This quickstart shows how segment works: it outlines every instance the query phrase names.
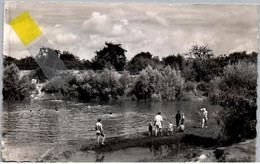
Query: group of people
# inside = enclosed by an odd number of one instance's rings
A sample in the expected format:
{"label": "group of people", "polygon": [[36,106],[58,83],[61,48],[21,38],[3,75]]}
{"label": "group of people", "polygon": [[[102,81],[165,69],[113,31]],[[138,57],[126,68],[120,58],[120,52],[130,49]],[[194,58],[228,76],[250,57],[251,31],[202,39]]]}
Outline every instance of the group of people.
{"label": "group of people", "polygon": [[[154,119],[154,123],[150,122],[148,126],[148,134],[150,137],[153,133],[153,126],[155,126],[155,136],[161,135],[162,137],[162,125],[163,119],[161,115],[161,112],[158,112]],[[177,114],[175,115],[176,125],[177,129],[178,127],[179,132],[184,132],[185,126],[185,117],[184,113],[180,113],[180,111],[177,111]],[[201,127],[204,128],[204,127],[207,128],[208,113],[206,109],[207,108],[202,108],[201,110],[200,108],[201,115],[201,119],[202,123]],[[168,135],[173,135],[174,127],[173,123],[174,122],[170,121],[168,127]]]}
{"label": "group of people", "polygon": [[[150,122],[148,128],[148,135],[151,136],[152,136],[153,132],[153,126],[155,126],[155,136],[161,135],[161,136],[163,135],[162,130],[163,117],[161,116],[161,112],[158,112],[154,119],[154,123]],[[95,126],[96,133],[98,145],[99,145],[100,141],[100,137],[102,137],[102,139],[101,144],[104,145],[105,138],[105,134],[104,134],[102,125],[102,121],[99,117]],[[177,111],[177,114],[175,115],[176,125],[177,129],[178,127],[179,132],[184,132],[185,126],[185,117],[184,113],[180,113],[180,111]],[[207,128],[208,114],[206,108],[202,108],[201,110],[200,108],[202,124],[201,125],[202,128]],[[173,135],[174,131],[174,126],[172,121],[169,122],[168,131],[167,135]]]}

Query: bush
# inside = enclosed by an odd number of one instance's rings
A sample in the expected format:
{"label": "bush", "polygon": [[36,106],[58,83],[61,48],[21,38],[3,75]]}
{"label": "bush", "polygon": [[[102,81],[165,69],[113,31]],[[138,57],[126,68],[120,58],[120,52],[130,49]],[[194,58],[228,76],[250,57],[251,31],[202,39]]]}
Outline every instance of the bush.
{"label": "bush", "polygon": [[208,92],[208,96],[209,100],[212,104],[218,104],[219,100],[220,89],[219,86],[221,82],[221,78],[219,77],[217,77],[215,78],[209,82]]}
{"label": "bush", "polygon": [[155,69],[152,69],[152,67],[148,66],[145,70],[144,69],[136,79],[135,83],[131,92],[131,94],[134,94],[138,100],[150,100],[153,94],[160,95],[161,99],[164,101],[171,101],[182,98],[182,92],[184,80],[183,79],[180,72],[173,69],[169,66],[166,67],[159,70]]}
{"label": "bush", "polygon": [[256,91],[257,83],[257,68],[255,63],[239,62],[233,65],[229,65],[224,68],[224,74],[219,84],[220,93],[219,96],[219,104],[225,107],[220,113],[220,117],[223,122],[223,132],[221,137],[229,143],[238,142],[244,139],[250,138],[254,138],[256,135],[256,114],[257,106],[256,102],[257,96],[257,89]]}
{"label": "bush", "polygon": [[96,100],[105,101],[115,100],[120,99],[125,93],[125,89],[126,83],[122,78],[121,80],[120,75],[114,70],[110,70],[106,69],[100,73],[92,71],[87,71],[81,72],[74,74],[72,79],[68,84],[64,86],[60,89],[61,93],[65,96],[68,96],[86,101]]}
{"label": "bush", "polygon": [[186,92],[193,91],[196,89],[196,84],[194,82],[188,81],[184,84],[184,89]]}
{"label": "bush", "polygon": [[3,99],[6,100],[21,100],[25,98],[28,95],[29,91],[34,89],[35,87],[35,86],[31,84],[31,79],[26,75],[19,79],[19,68],[14,64],[12,64],[5,67],[4,66],[3,79]]}
{"label": "bush", "polygon": [[155,93],[151,96],[151,100],[154,101],[161,101],[162,99],[161,98],[161,94],[155,94]]}
{"label": "bush", "polygon": [[44,82],[48,79],[47,78],[43,72],[41,68],[36,68],[38,69],[33,70],[31,74],[31,77],[39,80],[39,82],[43,83]]}

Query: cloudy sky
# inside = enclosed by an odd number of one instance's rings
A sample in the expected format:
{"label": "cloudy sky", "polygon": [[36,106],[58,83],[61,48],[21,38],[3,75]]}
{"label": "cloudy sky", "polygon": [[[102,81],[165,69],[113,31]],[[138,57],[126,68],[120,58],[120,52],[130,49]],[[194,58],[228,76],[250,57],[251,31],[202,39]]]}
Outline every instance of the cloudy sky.
{"label": "cloudy sky", "polygon": [[95,55],[95,51],[103,48],[106,41],[122,44],[122,47],[127,50],[126,56],[129,59],[141,51],[148,51],[155,56],[163,57],[174,54],[188,52],[192,45],[196,44],[203,45],[207,45],[214,50],[216,55],[225,54],[236,51],[247,51],[249,52],[258,50],[257,42],[258,28],[258,10],[257,6],[241,5],[182,5],[160,4],[128,3],[51,3],[29,2],[7,2],[5,6],[4,35],[4,54],[19,58],[30,55],[8,23],[26,10],[38,25],[46,37],[49,41],[53,48],[57,49],[70,51],[77,55],[82,59],[92,59]]}

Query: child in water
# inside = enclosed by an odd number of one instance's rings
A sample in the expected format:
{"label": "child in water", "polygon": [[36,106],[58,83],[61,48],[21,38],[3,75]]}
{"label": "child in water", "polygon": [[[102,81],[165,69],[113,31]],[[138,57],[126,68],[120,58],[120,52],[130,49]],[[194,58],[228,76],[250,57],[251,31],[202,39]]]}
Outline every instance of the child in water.
{"label": "child in water", "polygon": [[168,135],[173,135],[173,123],[171,121],[169,124],[168,131]]}
{"label": "child in water", "polygon": [[152,136],[152,132],[153,128],[152,125],[153,127],[152,122],[150,122],[148,128],[148,135],[151,136]]}

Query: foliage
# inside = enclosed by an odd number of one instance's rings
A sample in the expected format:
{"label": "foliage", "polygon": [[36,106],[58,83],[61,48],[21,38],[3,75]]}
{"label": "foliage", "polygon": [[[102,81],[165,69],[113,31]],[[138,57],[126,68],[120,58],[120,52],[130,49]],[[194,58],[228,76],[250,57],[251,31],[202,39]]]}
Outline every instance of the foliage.
{"label": "foliage", "polygon": [[125,68],[131,73],[133,74],[137,74],[144,69],[149,65],[153,68],[158,67],[161,63],[157,57],[153,57],[151,56],[153,55],[148,52],[141,52],[134,56],[127,64]]}
{"label": "foliage", "polygon": [[195,91],[196,89],[196,83],[195,82],[187,81],[184,85],[184,90],[187,92],[191,91]]}
{"label": "foliage", "polygon": [[120,76],[115,72],[117,71],[105,69],[104,71],[100,73],[92,71],[87,71],[81,72],[74,74],[72,80],[66,85],[60,89],[60,92],[65,96],[67,96],[80,99],[86,101],[96,100],[105,101],[116,100],[121,98],[125,93],[125,88],[121,82],[120,84]]}
{"label": "foliage", "polygon": [[63,53],[60,53],[59,58],[60,56],[60,58],[64,63],[67,69],[75,69],[80,70],[84,68],[83,63],[77,56],[68,51],[63,51]]}
{"label": "foliage", "polygon": [[97,70],[102,70],[106,68],[114,68],[118,71],[122,71],[126,63],[126,59],[125,54],[126,50],[121,47],[121,44],[117,44],[106,42],[105,44],[106,46],[102,49],[98,51],[96,51],[96,55],[92,62],[92,69]]}
{"label": "foliage", "polygon": [[222,137],[224,137],[227,142],[238,142],[246,138],[251,138],[256,136],[256,112],[257,106],[256,102],[257,96],[257,89],[256,91],[257,83],[257,68],[255,63],[247,62],[243,61],[235,64],[226,66],[224,69],[224,74],[220,81],[218,86],[220,91],[219,96],[219,104],[226,108],[220,112],[220,117],[223,122],[223,133]]}
{"label": "foliage", "polygon": [[19,69],[16,65],[12,64],[11,65],[4,67],[3,78],[3,99],[6,100],[21,100],[25,98],[28,94],[30,90],[34,89],[35,85],[34,87],[30,82],[31,82],[31,79],[26,75],[21,78],[19,76]]}
{"label": "foliage", "polygon": [[38,82],[42,82],[41,83],[46,81],[47,79],[47,78],[41,69],[42,68],[38,68],[34,70],[31,72],[31,77],[35,79],[38,79],[40,81]]}
{"label": "foliage", "polygon": [[136,79],[134,86],[131,92],[138,100],[150,100],[152,95],[156,94],[158,96],[164,101],[170,101],[178,99],[180,99],[182,95],[182,90],[184,81],[182,77],[181,78],[181,73],[173,69],[169,66],[160,70],[154,69],[150,66],[148,66],[145,70],[144,69]]}
{"label": "foliage", "polygon": [[196,44],[197,45],[192,46],[191,51],[190,49],[190,53],[191,57],[193,57],[197,58],[201,60],[205,60],[211,58],[213,55],[213,50],[208,47],[207,45],[205,46],[200,46]]}
{"label": "foliage", "polygon": [[184,57],[179,54],[177,56],[173,55],[170,55],[162,59],[165,66],[166,66],[170,65],[171,67],[176,69],[177,70],[181,70],[181,71],[183,70],[184,58]]}

